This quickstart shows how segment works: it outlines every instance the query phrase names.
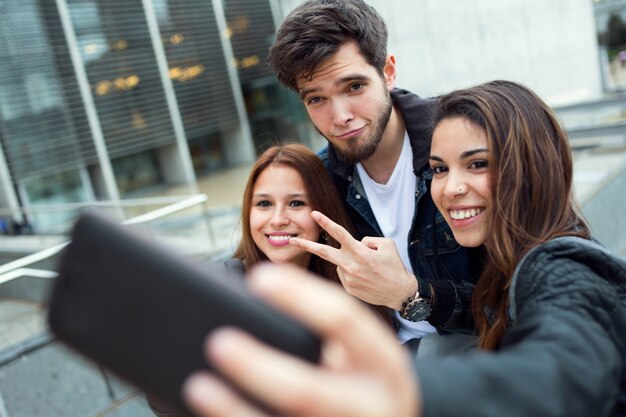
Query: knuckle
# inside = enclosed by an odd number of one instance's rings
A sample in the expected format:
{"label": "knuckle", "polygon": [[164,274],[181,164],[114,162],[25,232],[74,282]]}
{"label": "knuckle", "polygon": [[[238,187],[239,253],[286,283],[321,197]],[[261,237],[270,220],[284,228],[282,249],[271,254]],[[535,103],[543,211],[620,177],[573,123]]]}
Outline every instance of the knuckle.
{"label": "knuckle", "polygon": [[345,275],[347,275],[346,279],[350,279],[358,274],[358,267],[356,267],[353,265],[348,265],[343,267],[343,271]]}
{"label": "knuckle", "polygon": [[[357,309],[350,309],[350,313],[346,309],[336,312],[333,322],[334,327],[336,332],[344,332],[349,331],[346,329],[354,329],[359,326],[359,319],[363,318],[362,312]],[[354,295],[355,299],[359,296]]]}
{"label": "knuckle", "polygon": [[350,278],[346,278],[342,281],[345,291],[350,295],[355,296],[356,288],[355,288],[353,280],[349,279]]}
{"label": "knuckle", "polygon": [[335,231],[335,239],[340,242],[343,241],[347,233],[347,232],[344,228],[340,227],[337,227]]}
{"label": "knuckle", "polygon": [[325,246],[322,246],[315,251],[315,254],[319,257],[325,259],[327,259],[329,255],[328,251]]}
{"label": "knuckle", "polygon": [[317,407],[317,402],[313,396],[305,389],[300,389],[292,386],[289,395],[285,395],[283,401],[283,407],[288,410],[295,413],[299,413],[303,411],[309,412]]}

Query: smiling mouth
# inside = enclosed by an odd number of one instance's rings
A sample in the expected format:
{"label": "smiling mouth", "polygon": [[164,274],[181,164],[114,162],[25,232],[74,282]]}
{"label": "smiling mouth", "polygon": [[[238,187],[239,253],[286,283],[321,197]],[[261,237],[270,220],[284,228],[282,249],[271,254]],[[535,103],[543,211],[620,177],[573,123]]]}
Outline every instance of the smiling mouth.
{"label": "smiling mouth", "polygon": [[267,238],[272,241],[282,242],[287,241],[291,238],[297,236],[295,235],[266,235]]}
{"label": "smiling mouth", "polygon": [[484,209],[480,208],[471,208],[473,209],[457,210],[451,210],[449,211],[450,217],[454,220],[462,220],[471,218],[476,216],[482,213]]}

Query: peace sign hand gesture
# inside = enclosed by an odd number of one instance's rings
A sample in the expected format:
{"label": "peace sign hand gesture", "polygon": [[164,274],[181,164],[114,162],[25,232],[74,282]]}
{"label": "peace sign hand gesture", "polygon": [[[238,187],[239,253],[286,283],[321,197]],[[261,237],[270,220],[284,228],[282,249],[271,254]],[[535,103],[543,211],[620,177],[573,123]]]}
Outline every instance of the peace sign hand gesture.
{"label": "peace sign hand gesture", "polygon": [[397,249],[395,243],[392,239],[375,237],[366,237],[361,241],[354,239],[345,228],[331,220],[320,212],[314,211],[310,215],[320,226],[342,246],[338,248],[300,238],[293,238],[288,242],[336,265],[338,274],[343,286],[348,293],[374,305],[383,305],[396,310],[400,309],[403,301],[416,294],[417,288],[417,280],[404,266]]}

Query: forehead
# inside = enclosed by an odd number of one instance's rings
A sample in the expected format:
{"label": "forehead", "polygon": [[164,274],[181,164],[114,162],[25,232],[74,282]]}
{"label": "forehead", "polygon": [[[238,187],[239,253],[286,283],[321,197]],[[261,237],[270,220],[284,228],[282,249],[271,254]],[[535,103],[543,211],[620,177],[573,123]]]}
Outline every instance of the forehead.
{"label": "forehead", "polygon": [[433,133],[431,149],[431,154],[436,154],[446,151],[461,153],[471,148],[487,148],[488,142],[486,133],[483,128],[475,124],[465,117],[458,116],[444,119],[437,124]]}
{"label": "forehead", "polygon": [[360,51],[357,43],[353,41],[349,41],[344,44],[332,55],[316,67],[314,72],[308,77],[301,76],[297,78],[297,84],[299,90],[321,87],[326,82],[336,82],[347,74],[360,74],[367,77],[373,77],[376,73],[375,68],[366,61]]}
{"label": "forehead", "polygon": [[305,185],[301,175],[297,170],[289,166],[282,164],[271,164],[264,169],[258,176],[254,186],[254,193],[269,190],[279,191],[282,189],[291,192],[295,189],[305,190]]}

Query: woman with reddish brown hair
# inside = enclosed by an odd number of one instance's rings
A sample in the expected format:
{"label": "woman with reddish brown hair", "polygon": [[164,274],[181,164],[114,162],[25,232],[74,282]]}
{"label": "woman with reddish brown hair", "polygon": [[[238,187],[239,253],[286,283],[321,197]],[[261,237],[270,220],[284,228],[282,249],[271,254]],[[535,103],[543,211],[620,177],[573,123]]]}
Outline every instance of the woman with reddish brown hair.
{"label": "woman with reddish brown hair", "polygon": [[[295,143],[281,143],[273,146],[264,151],[251,169],[245,189],[242,204],[242,238],[232,260],[225,262],[229,269],[244,272],[261,261],[269,261],[276,264],[296,264],[330,281],[341,284],[335,265],[298,247],[289,244],[290,239],[299,238],[317,242],[322,242],[334,248],[341,247],[337,240],[323,231],[310,215],[314,211],[320,211],[342,226],[349,232],[353,232],[353,226],[333,183],[321,159],[306,146]],[[391,316],[386,306],[369,306],[390,326],[392,326]]]}
{"label": "woman with reddish brown hair", "polygon": [[229,266],[233,266],[239,261],[245,270],[262,261],[270,261],[274,263],[295,263],[332,281],[340,282],[334,265],[288,243],[290,238],[299,237],[309,240],[323,242],[334,247],[339,247],[338,242],[324,232],[310,217],[312,210],[320,211],[352,231],[351,222],[328,173],[321,160],[306,146],[294,143],[273,145],[263,153],[252,168],[244,191],[241,222],[242,236],[240,243]]}
{"label": "woman with reddish brown hair", "polygon": [[[304,145],[291,143],[273,145],[262,153],[252,168],[244,191],[241,222],[242,238],[232,259],[225,262],[229,270],[243,273],[264,260],[276,264],[293,264],[308,270],[329,281],[341,285],[335,265],[298,247],[289,244],[289,239],[298,238],[324,243],[336,248],[340,245],[335,239],[327,235],[312,218],[311,214],[314,210],[322,212],[349,231],[353,231],[351,223],[333,183],[322,161],[309,149]],[[174,417],[179,415],[166,404],[151,396],[147,396],[148,402],[153,412],[160,417]],[[369,306],[388,327],[392,327],[391,316],[383,306]]]}

